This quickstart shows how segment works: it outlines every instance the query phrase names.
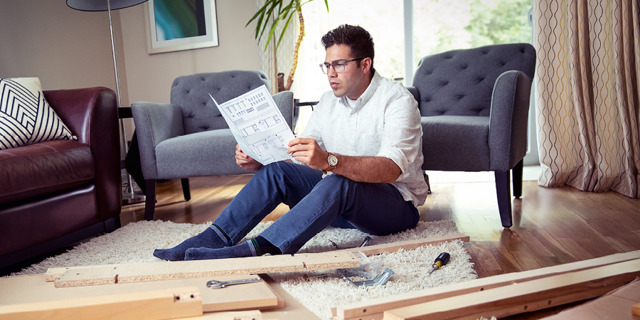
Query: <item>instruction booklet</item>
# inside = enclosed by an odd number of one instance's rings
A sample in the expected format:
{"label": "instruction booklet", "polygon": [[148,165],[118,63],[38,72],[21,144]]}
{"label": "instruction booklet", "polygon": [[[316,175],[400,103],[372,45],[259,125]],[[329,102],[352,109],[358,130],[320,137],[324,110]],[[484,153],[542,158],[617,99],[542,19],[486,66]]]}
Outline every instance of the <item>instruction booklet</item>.
{"label": "instruction booklet", "polygon": [[290,155],[286,152],[288,148],[287,143],[295,137],[267,88],[264,85],[219,105],[210,93],[209,94],[228,125],[242,151],[264,165],[281,160],[291,159]]}

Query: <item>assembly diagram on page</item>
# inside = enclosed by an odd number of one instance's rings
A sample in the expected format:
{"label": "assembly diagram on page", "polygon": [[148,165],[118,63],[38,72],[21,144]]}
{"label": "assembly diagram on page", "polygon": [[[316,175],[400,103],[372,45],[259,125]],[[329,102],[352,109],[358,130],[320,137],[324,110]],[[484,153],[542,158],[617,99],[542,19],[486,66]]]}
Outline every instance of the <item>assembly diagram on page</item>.
{"label": "assembly diagram on page", "polygon": [[293,139],[294,135],[281,113],[266,86],[262,86],[219,105],[212,95],[209,95],[216,105],[226,121],[241,149],[250,156],[264,165],[280,160],[291,159],[290,155],[286,153],[288,142]]}

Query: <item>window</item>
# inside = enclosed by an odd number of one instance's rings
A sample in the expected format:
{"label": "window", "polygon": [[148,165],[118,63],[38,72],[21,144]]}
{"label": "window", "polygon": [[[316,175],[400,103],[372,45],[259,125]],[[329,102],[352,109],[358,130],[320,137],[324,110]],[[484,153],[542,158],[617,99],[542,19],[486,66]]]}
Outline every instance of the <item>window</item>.
{"label": "window", "polygon": [[[325,50],[320,41],[321,37],[327,32],[342,24],[360,25],[372,34],[376,51],[374,67],[385,77],[403,77],[404,52],[403,25],[403,11],[402,2],[397,0],[354,0],[344,1],[329,0],[329,6],[330,10],[328,14],[323,0],[316,0],[304,5],[303,12],[305,19],[305,35],[300,53],[298,69],[294,81],[296,97],[304,101],[317,101],[323,92],[330,90],[326,76],[320,71],[319,64],[325,60]],[[395,3],[399,5],[389,5]]]}
{"label": "window", "polygon": [[[325,51],[320,42],[322,35],[341,24],[360,25],[369,31],[374,39],[376,54],[374,66],[382,76],[410,83],[417,63],[421,57],[448,50],[474,47],[496,43],[519,42],[531,42],[531,27],[528,21],[528,14],[532,4],[532,0],[457,0],[453,1],[441,0],[330,0],[328,14],[323,1],[317,0],[304,5],[303,12],[305,19],[305,35],[299,58],[299,63],[293,88],[300,101],[317,101],[322,93],[329,90],[326,78],[318,66],[324,59]],[[405,37],[405,29],[409,30],[413,35]],[[413,62],[405,65],[407,59]],[[411,39],[405,43],[405,38]]]}

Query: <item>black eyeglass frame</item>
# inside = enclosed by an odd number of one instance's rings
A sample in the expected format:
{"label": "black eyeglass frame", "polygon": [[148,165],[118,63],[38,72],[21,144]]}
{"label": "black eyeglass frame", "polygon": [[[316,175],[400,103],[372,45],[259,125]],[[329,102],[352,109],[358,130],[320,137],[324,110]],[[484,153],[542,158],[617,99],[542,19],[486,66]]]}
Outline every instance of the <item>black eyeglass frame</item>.
{"label": "black eyeglass frame", "polygon": [[[349,60],[342,59],[333,61],[330,63],[322,63],[319,65],[323,73],[327,74],[329,72],[330,68],[333,68],[336,73],[341,73],[345,71],[346,65],[346,64],[350,62],[362,60],[366,58],[367,57],[362,57],[364,58],[357,58]],[[341,71],[336,70],[336,66],[337,66],[341,67]]]}

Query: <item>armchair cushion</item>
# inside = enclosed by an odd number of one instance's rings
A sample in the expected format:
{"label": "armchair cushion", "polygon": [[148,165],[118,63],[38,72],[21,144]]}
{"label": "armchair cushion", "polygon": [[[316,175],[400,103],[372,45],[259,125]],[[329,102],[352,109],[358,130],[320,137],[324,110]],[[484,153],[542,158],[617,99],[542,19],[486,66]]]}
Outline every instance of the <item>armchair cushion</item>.
{"label": "armchair cushion", "polygon": [[0,80],[0,150],[14,148],[39,142],[65,139],[63,140],[77,139],[50,106],[43,94],[39,78],[5,78]]}
{"label": "armchair cushion", "polygon": [[234,174],[241,174],[247,172],[230,160],[235,158],[235,147],[237,143],[232,134],[230,129],[218,129],[180,136],[170,139],[164,140],[156,146],[156,152],[158,176],[167,179],[181,178],[193,176],[223,175]]}
{"label": "armchair cushion", "polygon": [[423,129],[423,150],[429,150],[424,158],[423,169],[449,171],[456,171],[463,167],[465,171],[482,171],[488,169],[490,161],[490,156],[487,144],[489,133],[489,117],[477,116],[435,116],[431,117],[422,117],[421,121]]}

